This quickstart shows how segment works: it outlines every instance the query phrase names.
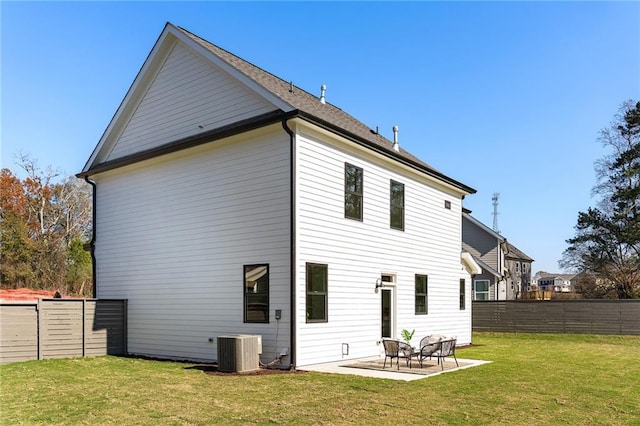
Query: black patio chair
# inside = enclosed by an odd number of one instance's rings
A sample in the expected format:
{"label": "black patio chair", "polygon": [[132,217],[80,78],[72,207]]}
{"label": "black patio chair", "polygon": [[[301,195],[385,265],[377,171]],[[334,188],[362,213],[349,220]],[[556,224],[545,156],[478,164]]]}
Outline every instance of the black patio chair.
{"label": "black patio chair", "polygon": [[423,361],[427,358],[431,359],[434,353],[440,349],[440,342],[444,336],[438,335],[431,335],[425,337],[421,339],[420,344],[420,350],[416,353],[421,369],[423,365]]}
{"label": "black patio chair", "polygon": [[444,339],[444,340],[440,341],[440,349],[433,353],[432,356],[437,357],[438,361],[438,364],[441,364],[441,369],[444,370],[444,361],[447,356],[453,356],[457,366],[459,366],[457,359],[455,355],[455,348],[457,339],[455,338]]}
{"label": "black patio chair", "polygon": [[383,365],[383,370],[386,366],[386,362],[387,358],[391,358],[391,365],[392,367],[394,357],[397,361],[397,368],[399,371],[399,359],[404,358],[406,362],[408,367],[411,368],[411,361],[413,354],[413,348],[409,344],[396,339],[383,339],[383,344],[385,352],[385,359]]}

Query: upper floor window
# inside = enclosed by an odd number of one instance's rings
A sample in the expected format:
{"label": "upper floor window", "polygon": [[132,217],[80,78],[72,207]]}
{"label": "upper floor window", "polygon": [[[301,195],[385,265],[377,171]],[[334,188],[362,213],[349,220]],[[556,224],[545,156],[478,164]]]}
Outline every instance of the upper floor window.
{"label": "upper floor window", "polygon": [[328,281],[328,266],[323,264],[306,263],[306,322],[328,322],[328,293],[327,289]]}
{"label": "upper floor window", "polygon": [[415,275],[415,314],[428,314],[428,279],[427,275]]}
{"label": "upper floor window", "polygon": [[515,269],[516,273],[520,273],[520,262],[515,262]]}
{"label": "upper floor window", "polygon": [[391,180],[390,185],[390,227],[393,229],[404,230],[404,184]]}
{"label": "upper floor window", "polygon": [[244,323],[269,323],[269,264],[261,264],[259,265],[244,265]]}
{"label": "upper floor window", "polygon": [[347,163],[345,163],[345,218],[348,218],[362,221],[363,215],[363,169]]}

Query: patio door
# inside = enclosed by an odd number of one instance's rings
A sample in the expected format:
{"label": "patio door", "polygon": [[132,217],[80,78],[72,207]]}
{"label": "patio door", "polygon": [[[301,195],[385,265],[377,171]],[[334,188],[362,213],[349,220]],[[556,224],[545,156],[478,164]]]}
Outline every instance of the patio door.
{"label": "patio door", "polygon": [[394,338],[395,330],[395,288],[393,276],[387,275],[382,275],[381,278],[383,285],[381,289],[381,338]]}

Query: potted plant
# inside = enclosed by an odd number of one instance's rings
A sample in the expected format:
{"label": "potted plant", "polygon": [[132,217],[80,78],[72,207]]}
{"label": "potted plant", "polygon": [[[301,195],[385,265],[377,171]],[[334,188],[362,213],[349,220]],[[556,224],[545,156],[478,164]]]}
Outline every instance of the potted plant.
{"label": "potted plant", "polygon": [[401,331],[401,335],[404,341],[408,344],[410,344],[410,342],[414,335],[415,331],[415,329],[410,332],[408,330],[404,329]]}

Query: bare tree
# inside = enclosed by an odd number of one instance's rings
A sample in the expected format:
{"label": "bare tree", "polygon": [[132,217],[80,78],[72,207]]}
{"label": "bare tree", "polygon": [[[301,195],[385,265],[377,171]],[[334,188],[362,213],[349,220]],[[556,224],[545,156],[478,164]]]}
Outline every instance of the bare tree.
{"label": "bare tree", "polygon": [[88,184],[74,177],[59,180],[61,173],[51,167],[43,170],[31,156],[21,153],[18,157],[18,166],[26,172],[26,179],[20,180],[8,169],[2,169],[1,181],[3,193],[0,199],[2,240],[0,261],[2,265],[2,284],[8,286],[24,285],[35,288],[57,289],[67,293],[81,294],[91,289],[91,258],[81,247],[90,238],[92,223],[92,193]]}

